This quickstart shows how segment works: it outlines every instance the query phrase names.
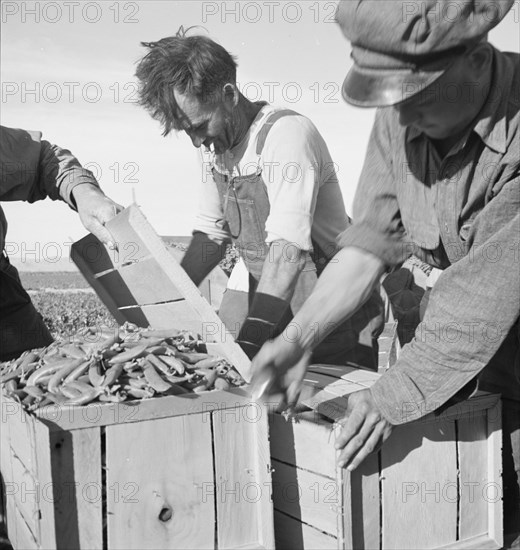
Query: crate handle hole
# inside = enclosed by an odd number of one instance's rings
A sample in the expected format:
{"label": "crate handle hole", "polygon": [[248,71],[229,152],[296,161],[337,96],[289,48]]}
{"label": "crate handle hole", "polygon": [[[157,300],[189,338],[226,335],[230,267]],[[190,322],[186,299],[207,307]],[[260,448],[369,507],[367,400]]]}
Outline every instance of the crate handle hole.
{"label": "crate handle hole", "polygon": [[160,521],[165,522],[170,521],[173,516],[173,511],[171,507],[167,506],[163,506],[163,507],[159,513],[159,517]]}

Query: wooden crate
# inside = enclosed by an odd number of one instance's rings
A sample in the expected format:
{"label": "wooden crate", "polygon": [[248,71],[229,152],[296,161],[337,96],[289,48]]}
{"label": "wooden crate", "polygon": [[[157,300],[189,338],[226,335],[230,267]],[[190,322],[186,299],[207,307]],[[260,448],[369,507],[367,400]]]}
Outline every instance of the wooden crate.
{"label": "wooden crate", "polygon": [[[29,415],[16,402],[0,395],[2,414],[0,468],[6,487],[8,536],[15,549],[125,549],[274,548],[273,519],[267,413],[264,408],[252,402],[245,388],[188,394],[121,403],[92,403],[84,407],[49,406]],[[131,206],[107,225],[119,247],[117,252],[110,251],[91,235],[72,245],[72,257],[119,323],[130,321],[142,327],[190,329],[207,340],[208,351],[224,356],[249,381],[251,364],[213,310],[171,254],[137,207]]]}
{"label": "wooden crate", "polygon": [[14,549],[175,549],[224,548],[274,548],[271,494],[271,481],[266,411],[251,403],[245,391],[231,391],[166,397],[125,404],[92,404],[79,408],[53,406],[45,408],[36,416],[25,413],[19,404],[7,398],[2,399],[2,449],[0,466],[6,487],[8,535]]}
{"label": "wooden crate", "polygon": [[380,376],[375,373],[353,369],[339,374],[337,367],[314,366],[309,373],[303,401],[314,410],[300,413],[289,423],[279,414],[270,415],[270,442],[273,473],[273,499],[275,511],[275,536],[277,548],[306,549],[337,549],[502,548],[501,415],[499,395],[482,394],[451,407],[437,416],[431,414],[420,420],[397,427],[379,453],[372,455],[352,473],[336,467],[335,432],[338,428],[333,422],[344,414],[348,394],[370,386]]}

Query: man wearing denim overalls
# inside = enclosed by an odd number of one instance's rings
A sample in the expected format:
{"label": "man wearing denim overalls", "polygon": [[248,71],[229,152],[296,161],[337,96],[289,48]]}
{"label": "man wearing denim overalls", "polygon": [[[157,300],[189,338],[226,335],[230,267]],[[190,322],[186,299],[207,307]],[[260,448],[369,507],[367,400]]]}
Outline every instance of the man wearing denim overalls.
{"label": "man wearing denim overalls", "polygon": [[[335,238],[349,225],[334,165],[324,140],[310,120],[290,110],[277,108],[262,102],[251,103],[236,88],[236,62],[225,49],[205,36],[187,36],[181,27],[178,35],[143,45],[150,49],[138,66],[136,75],[140,82],[140,102],[163,126],[165,136],[173,129],[187,132],[195,147],[205,146],[212,177],[205,182],[193,238],[181,265],[198,285],[224,256],[227,243],[234,242],[248,271],[249,282],[246,304],[240,302],[240,293],[225,292],[219,314],[251,359],[264,342],[282,331],[310,293],[320,273],[336,251]],[[314,362],[344,365],[348,362],[373,369],[377,368],[377,337],[382,325],[382,302],[375,291],[364,307],[345,323],[337,323],[333,331],[314,352]],[[299,327],[294,324],[290,329],[297,335]]]}

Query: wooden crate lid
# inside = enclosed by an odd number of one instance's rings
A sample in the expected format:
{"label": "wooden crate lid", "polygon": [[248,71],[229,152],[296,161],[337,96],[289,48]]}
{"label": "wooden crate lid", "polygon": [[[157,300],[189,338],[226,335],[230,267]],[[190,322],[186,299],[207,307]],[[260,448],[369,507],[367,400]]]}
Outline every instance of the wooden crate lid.
{"label": "wooden crate lid", "polygon": [[310,366],[306,374],[300,400],[302,404],[318,412],[332,421],[336,421],[345,416],[349,394],[369,387],[382,376],[375,372],[351,366],[343,366],[320,364]]}
{"label": "wooden crate lid", "polygon": [[[370,388],[383,374],[356,367],[317,364],[310,366],[306,374],[299,402],[305,406],[317,412],[333,422],[337,421],[345,417],[348,403],[348,397],[351,393]],[[501,396],[479,390],[471,398],[454,404],[441,411],[442,418],[446,420],[453,420],[477,415],[494,406]],[[416,423],[433,421],[438,417],[433,412],[415,421]]]}
{"label": "wooden crate lid", "polygon": [[131,205],[105,225],[117,244],[118,250],[112,252],[91,233],[71,246],[71,258],[119,324],[130,322],[142,327],[165,328],[176,328],[195,332],[210,344],[211,351],[222,355],[235,366],[245,380],[249,383],[251,376],[250,361],[226,328],[212,307],[194,284],[136,205]]}

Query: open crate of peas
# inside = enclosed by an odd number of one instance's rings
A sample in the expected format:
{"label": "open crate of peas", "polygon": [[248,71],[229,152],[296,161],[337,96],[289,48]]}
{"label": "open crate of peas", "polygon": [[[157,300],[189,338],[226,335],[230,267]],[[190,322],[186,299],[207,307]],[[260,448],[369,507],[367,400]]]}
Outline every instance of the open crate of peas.
{"label": "open crate of peas", "polygon": [[72,245],[72,258],[121,326],[113,330],[85,329],[68,342],[56,342],[47,348],[29,351],[17,359],[0,365],[2,408],[0,468],[5,485],[8,535],[13,548],[126,548],[274,548],[270,464],[266,409],[251,401],[246,385],[250,377],[250,363],[207,301],[200,294],[137,207],[132,205],[107,225],[118,245],[118,251],[110,251],[91,235]]}

